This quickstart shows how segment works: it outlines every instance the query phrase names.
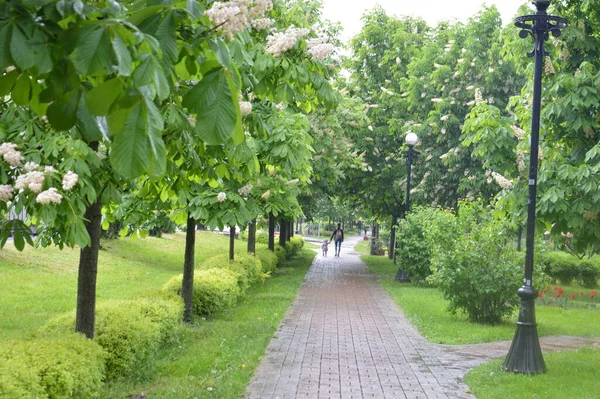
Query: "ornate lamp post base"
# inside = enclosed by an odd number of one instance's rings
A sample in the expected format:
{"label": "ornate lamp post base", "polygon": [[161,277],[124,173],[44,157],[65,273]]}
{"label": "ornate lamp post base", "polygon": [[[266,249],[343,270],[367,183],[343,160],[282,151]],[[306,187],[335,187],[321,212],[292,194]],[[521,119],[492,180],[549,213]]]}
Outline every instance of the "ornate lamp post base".
{"label": "ornate lamp post base", "polygon": [[528,374],[537,374],[546,372],[546,366],[543,357],[537,333],[534,302],[537,296],[537,292],[531,287],[527,286],[523,286],[518,290],[518,294],[521,299],[520,310],[516,332],[514,337],[508,354],[502,366],[502,370]]}

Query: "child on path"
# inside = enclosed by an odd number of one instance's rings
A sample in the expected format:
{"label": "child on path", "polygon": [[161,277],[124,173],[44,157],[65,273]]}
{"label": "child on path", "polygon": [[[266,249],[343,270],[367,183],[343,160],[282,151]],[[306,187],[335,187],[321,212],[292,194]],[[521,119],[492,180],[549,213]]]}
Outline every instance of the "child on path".
{"label": "child on path", "polygon": [[328,249],[328,244],[329,244],[328,240],[324,240],[321,245],[322,252],[324,257],[328,256],[327,255]]}

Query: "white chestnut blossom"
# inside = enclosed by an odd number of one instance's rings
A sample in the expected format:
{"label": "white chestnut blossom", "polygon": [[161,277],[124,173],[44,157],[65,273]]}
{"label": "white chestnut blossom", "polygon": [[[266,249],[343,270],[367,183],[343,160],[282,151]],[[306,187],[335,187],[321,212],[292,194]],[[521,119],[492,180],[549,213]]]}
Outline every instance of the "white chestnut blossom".
{"label": "white chestnut blossom", "polygon": [[490,173],[494,179],[499,186],[504,189],[510,189],[513,187],[513,183],[509,180],[500,174],[495,172]]}
{"label": "white chestnut blossom", "polygon": [[266,46],[265,51],[270,54],[274,56],[280,56],[287,51],[294,47],[298,38],[305,36],[310,32],[308,29],[302,28],[290,28],[284,32],[276,32],[270,35],[266,39]]}
{"label": "white chestnut blossom", "polygon": [[15,183],[15,188],[20,189],[28,189],[36,193],[40,193],[44,180],[44,173],[37,171],[32,171],[18,176]]}
{"label": "white chestnut blossom", "polygon": [[272,8],[272,0],[231,0],[227,2],[215,2],[210,9],[206,11],[206,14],[213,24],[232,41],[236,34],[244,30],[250,25],[256,25],[257,29],[263,29],[271,24],[269,20],[263,18],[265,13]]}
{"label": "white chestnut blossom", "polygon": [[56,188],[52,187],[47,190],[40,193],[36,196],[36,202],[41,204],[60,203],[62,199],[62,195],[58,193]]}
{"label": "white chestnut blossom", "polygon": [[28,172],[34,170],[40,167],[39,166],[37,163],[33,162],[26,162],[24,166],[24,170]]}
{"label": "white chestnut blossom", "polygon": [[44,169],[44,174],[48,174],[55,173],[58,171],[52,166],[45,166]]}
{"label": "white chestnut blossom", "polygon": [[16,166],[20,165],[24,158],[20,151],[16,150],[17,144],[7,142],[0,145],[0,156],[3,156],[4,160],[12,166]]}
{"label": "white chestnut blossom", "polygon": [[308,39],[306,42],[308,49],[308,51],[311,56],[313,60],[318,60],[322,61],[328,57],[334,52],[336,48],[333,44],[325,43],[323,39],[317,38],[312,39]]}
{"label": "white chestnut blossom", "polygon": [[252,111],[252,102],[242,101],[239,103],[241,115],[244,116],[249,115]]}
{"label": "white chestnut blossom", "polygon": [[12,186],[8,185],[0,185],[0,201],[6,202],[12,199],[13,195],[14,188]]}
{"label": "white chestnut blossom", "polygon": [[68,191],[70,190],[77,184],[78,180],[78,175],[72,171],[68,171],[63,177],[62,182],[62,186],[64,190]]}
{"label": "white chestnut blossom", "polygon": [[243,196],[247,196],[250,192],[252,190],[253,186],[252,184],[248,184],[242,187],[243,188],[238,189],[238,193]]}
{"label": "white chestnut blossom", "polygon": [[225,193],[223,192],[219,192],[217,196],[217,200],[218,202],[222,202],[225,201],[226,197],[227,197]]}
{"label": "white chestnut blossom", "polygon": [[267,190],[266,192],[261,195],[261,196],[263,199],[267,199],[269,198],[271,193],[270,190]]}

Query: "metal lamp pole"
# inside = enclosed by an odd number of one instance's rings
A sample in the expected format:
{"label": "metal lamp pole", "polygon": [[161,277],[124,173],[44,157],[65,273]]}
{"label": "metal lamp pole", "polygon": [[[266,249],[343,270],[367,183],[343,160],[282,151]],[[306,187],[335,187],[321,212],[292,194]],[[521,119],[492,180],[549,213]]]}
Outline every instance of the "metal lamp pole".
{"label": "metal lamp pole", "polygon": [[533,273],[534,241],[537,179],[540,118],[542,75],[544,56],[548,55],[544,49],[544,43],[548,38],[550,33],[557,38],[566,24],[566,19],[560,17],[548,15],[546,10],[550,4],[551,0],[538,0],[534,2],[537,10],[537,14],[517,17],[514,24],[521,29],[520,35],[523,39],[531,35],[534,40],[534,50],[527,55],[535,58],[533,98],[532,111],[528,206],[524,284],[517,293],[521,299],[519,316],[517,323],[517,329],[508,354],[502,366],[502,370],[528,374],[545,373],[546,369],[538,337],[535,315],[535,300],[538,295],[532,284]]}
{"label": "metal lamp pole", "polygon": [[[408,149],[406,153],[407,157],[406,163],[407,167],[407,183],[406,190],[405,213],[405,218],[408,213],[410,209],[410,195],[411,173],[412,163],[415,152],[414,147],[418,141],[418,137],[414,132],[410,132],[405,136],[405,141],[408,146]],[[396,281],[404,282],[408,282],[411,280],[402,267],[400,267],[395,277]]]}

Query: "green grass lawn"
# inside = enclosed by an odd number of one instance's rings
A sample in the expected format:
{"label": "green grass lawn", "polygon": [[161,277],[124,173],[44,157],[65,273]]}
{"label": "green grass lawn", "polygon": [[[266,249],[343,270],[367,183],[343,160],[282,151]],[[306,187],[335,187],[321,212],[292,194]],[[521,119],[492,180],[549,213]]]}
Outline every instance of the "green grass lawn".
{"label": "green grass lawn", "polygon": [[[268,343],[289,306],[294,299],[316,252],[305,248],[298,255],[279,268],[263,283],[251,287],[237,305],[207,320],[198,320],[190,326],[181,326],[178,344],[158,351],[151,361],[156,367],[149,367],[135,377],[106,385],[100,398],[126,398],[144,392],[149,398],[194,398],[207,396],[221,398],[233,398],[241,396]],[[32,335],[52,317],[73,310],[76,305],[78,250],[49,248],[39,249],[28,248],[21,253],[8,245],[0,254],[0,340],[26,338]],[[134,298],[158,291],[169,278],[182,272],[185,237],[183,233],[141,240],[124,239],[103,241],[100,255],[98,278],[98,300]],[[196,265],[208,258],[228,251],[228,238],[208,232],[197,232]],[[236,251],[245,251],[246,242],[236,241]]]}
{"label": "green grass lawn", "polygon": [[368,240],[364,240],[360,242],[354,247],[354,250],[359,253],[368,253],[370,249],[370,241]]}
{"label": "green grass lawn", "polygon": [[[544,355],[548,369],[548,374],[537,376],[526,376],[503,372],[499,369],[503,359],[490,362],[473,370],[466,380],[472,390],[479,399],[534,398],[564,398],[573,397],[591,399],[600,397],[600,372],[597,366],[600,362],[600,348],[562,353],[549,353]],[[444,300],[441,292],[437,289],[420,287],[392,280],[398,268],[392,261],[383,256],[361,256],[363,260],[375,274],[381,277],[379,280],[390,296],[403,310],[407,317],[430,342],[450,344],[467,344],[511,340],[516,330],[516,317],[496,326],[488,326],[469,322],[465,315],[451,315],[447,310],[448,303]],[[539,300],[536,312],[539,336],[567,335],[585,337],[600,337],[600,309],[564,308],[553,306],[539,306]],[[579,288],[569,287],[574,290]]]}

